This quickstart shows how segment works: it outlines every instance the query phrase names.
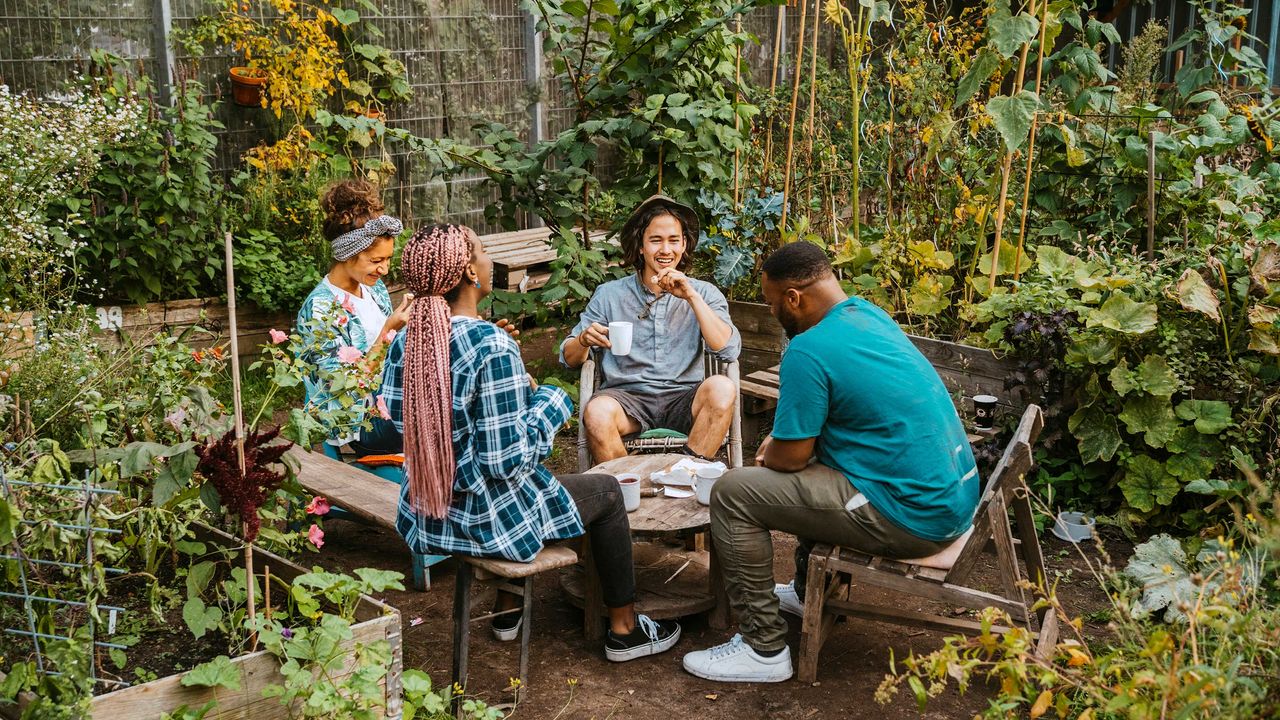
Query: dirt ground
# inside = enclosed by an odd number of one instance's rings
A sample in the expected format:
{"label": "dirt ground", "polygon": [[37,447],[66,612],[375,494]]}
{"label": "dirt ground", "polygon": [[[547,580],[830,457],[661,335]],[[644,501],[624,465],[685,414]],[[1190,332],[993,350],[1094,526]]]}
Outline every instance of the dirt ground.
{"label": "dirt ground", "polygon": [[[680,667],[683,653],[725,641],[736,630],[714,631],[699,616],[682,620],[683,637],[674,649],[662,655],[622,664],[606,662],[601,647],[587,644],[581,633],[582,615],[565,597],[554,574],[546,574],[536,584],[528,697],[516,708],[513,717],[526,718],[669,720],[696,716],[705,720],[737,720],[741,718],[816,718],[838,713],[855,717],[906,718],[969,718],[985,706],[989,692],[978,685],[962,696],[952,689],[930,702],[922,716],[909,693],[901,693],[889,707],[878,707],[872,696],[889,668],[890,654],[901,659],[911,652],[926,653],[940,646],[943,634],[876,622],[850,621],[837,625],[823,651],[818,682],[809,687],[794,680],[776,685],[718,684],[689,675]],[[450,675],[453,566],[449,561],[432,569],[432,588],[426,592],[389,592],[383,599],[402,612],[405,668],[422,668],[437,682],[446,682]],[[338,520],[326,522],[326,543],[322,553],[302,559],[334,569],[376,567],[408,571],[409,555],[401,539],[390,532]],[[1089,578],[1088,566],[1071,546],[1047,534],[1042,543],[1051,572],[1060,580],[1058,593],[1071,613],[1086,616],[1086,634],[1104,636],[1107,597]],[[509,679],[518,673],[518,643],[499,643],[489,635],[486,621],[473,624],[469,692],[492,704],[510,702]],[[792,578],[794,537],[777,534],[775,538],[775,576],[782,582]],[[868,602],[890,602],[909,609],[927,609],[928,603],[869,589],[862,599]],[[494,592],[480,585],[472,602],[478,614],[488,607]],[[995,581],[994,571],[986,557],[976,576]],[[798,647],[799,621],[790,617],[792,652]],[[562,437],[557,459],[572,456],[568,438]],[[1088,547],[1085,554],[1096,562],[1097,550]]]}
{"label": "dirt ground", "polygon": [[[704,720],[738,720],[748,718],[819,718],[839,714],[853,717],[906,718],[969,718],[986,706],[990,691],[978,684],[963,696],[952,689],[930,702],[922,716],[908,692],[901,692],[890,706],[881,708],[872,697],[889,669],[890,658],[934,651],[943,641],[940,633],[866,621],[839,623],[823,650],[818,681],[811,686],[794,680],[774,685],[718,684],[691,676],[681,669],[682,654],[726,641],[736,630],[712,631],[700,616],[682,620],[683,636],[672,652],[619,665],[605,661],[602,647],[588,644],[582,636],[582,613],[567,601],[553,572],[536,579],[528,694],[513,713],[513,718],[669,720],[694,717]],[[402,613],[404,667],[423,669],[439,684],[448,681],[451,669],[453,565],[450,560],[432,569],[432,588],[425,592],[390,592],[383,599]],[[319,556],[308,554],[300,561],[348,571],[361,566],[409,571],[409,553],[396,534],[336,519],[326,523],[326,544]],[[1061,599],[1072,614],[1086,617],[1085,633],[1093,638],[1105,635],[1107,597],[1091,579],[1088,565],[1072,547],[1047,533],[1041,542]],[[486,621],[472,626],[469,692],[491,704],[510,702],[509,680],[518,673],[518,643],[499,643],[490,636]],[[565,330],[549,328],[526,333],[521,339],[530,372],[541,378],[554,369],[554,344]],[[563,431],[548,465],[555,472],[573,472],[576,464],[572,430]],[[775,534],[775,577],[784,582],[792,578],[794,537]],[[870,589],[862,601],[894,603],[907,609],[928,609],[930,604]],[[481,584],[474,591],[473,606],[478,614],[488,608],[494,592]],[[993,583],[997,579],[987,557],[975,575]],[[1114,556],[1127,556],[1131,546],[1121,540],[1107,542]],[[799,620],[791,617],[790,649],[798,648]],[[1098,551],[1090,546],[1085,555],[1096,563]]]}

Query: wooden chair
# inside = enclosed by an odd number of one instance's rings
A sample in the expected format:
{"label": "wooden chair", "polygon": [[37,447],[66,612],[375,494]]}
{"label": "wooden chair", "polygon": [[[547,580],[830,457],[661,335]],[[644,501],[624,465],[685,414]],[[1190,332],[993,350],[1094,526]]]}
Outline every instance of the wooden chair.
{"label": "wooden chair", "polygon": [[[718,374],[728,377],[735,386],[735,406],[726,442],[730,467],[742,467],[742,427],[740,371],[738,361],[723,361],[710,352],[704,352],[704,370],[707,377]],[[584,472],[595,465],[588,446],[584,417],[586,408],[597,387],[603,379],[595,354],[596,350],[592,349],[581,368],[579,391],[578,462],[579,472]],[[687,435],[668,429],[652,429],[623,441],[628,452],[676,452],[687,440]]]}
{"label": "wooden chair", "polygon": [[[470,623],[490,619],[501,613],[491,613],[471,618],[471,586],[474,580],[494,582],[498,589],[522,596],[520,638],[519,683],[515,690],[517,703],[524,699],[527,683],[530,636],[532,622],[533,578],[541,573],[573,565],[578,561],[578,554],[570,547],[563,545],[551,545],[543,548],[533,560],[524,563],[493,559],[460,556],[456,575],[453,614],[453,652],[452,681],[463,688],[467,688]],[[525,579],[521,585],[509,581],[517,579]]]}
{"label": "wooden chair", "polygon": [[[1044,425],[1040,408],[1032,404],[1025,411],[1016,432],[985,487],[970,531],[936,556],[914,560],[892,560],[825,544],[815,545],[809,557],[797,676],[803,683],[816,681],[819,652],[838,616],[851,616],[971,635],[980,631],[979,622],[903,609],[902,605],[882,606],[852,601],[851,591],[857,584],[872,585],[954,606],[978,609],[995,606],[1007,612],[1016,622],[1038,627],[1038,648],[1043,652],[1053,647],[1057,636],[1056,616],[1047,608],[1031,614],[1034,597],[1020,585],[1025,578],[1038,585],[1046,581],[1045,568],[1024,476],[1032,464],[1031,448]],[[984,592],[967,584],[978,557],[988,545],[994,545],[1001,593]],[[1009,627],[992,628],[997,632],[1008,632]],[[1013,510],[1014,525],[1010,525],[1009,510]]]}

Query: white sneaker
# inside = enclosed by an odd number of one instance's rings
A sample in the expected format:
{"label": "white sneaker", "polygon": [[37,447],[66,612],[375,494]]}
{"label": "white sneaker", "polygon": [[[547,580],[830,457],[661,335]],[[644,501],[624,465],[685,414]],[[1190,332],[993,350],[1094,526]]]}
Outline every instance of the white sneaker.
{"label": "white sneaker", "polygon": [[781,611],[799,617],[803,617],[803,603],[800,599],[795,589],[793,581],[785,584],[779,583],[775,585],[775,594],[778,598]]}
{"label": "white sneaker", "polygon": [[741,635],[737,634],[727,643],[704,650],[687,653],[683,659],[684,669],[693,675],[710,680],[724,682],[781,682],[790,679],[793,673],[791,656],[788,647],[773,657],[763,657],[743,641]]}

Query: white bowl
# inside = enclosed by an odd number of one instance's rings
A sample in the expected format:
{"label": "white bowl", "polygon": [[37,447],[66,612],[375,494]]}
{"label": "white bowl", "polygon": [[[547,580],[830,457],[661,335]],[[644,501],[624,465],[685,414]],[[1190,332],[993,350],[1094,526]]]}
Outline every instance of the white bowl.
{"label": "white bowl", "polygon": [[1080,512],[1067,511],[1059,513],[1052,529],[1053,535],[1065,541],[1076,543],[1091,539],[1094,535],[1095,520]]}

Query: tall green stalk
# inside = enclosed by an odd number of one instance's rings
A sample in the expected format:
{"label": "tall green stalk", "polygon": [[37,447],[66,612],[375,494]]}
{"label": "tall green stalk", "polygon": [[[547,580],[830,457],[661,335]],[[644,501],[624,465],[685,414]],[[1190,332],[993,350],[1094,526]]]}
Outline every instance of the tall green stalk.
{"label": "tall green stalk", "polygon": [[865,89],[860,83],[859,71],[863,52],[864,24],[865,8],[860,4],[854,30],[854,37],[850,39],[848,33],[844,32],[846,46],[849,50],[848,68],[852,98],[851,109],[852,156],[852,216],[854,239],[860,242],[860,107]]}

